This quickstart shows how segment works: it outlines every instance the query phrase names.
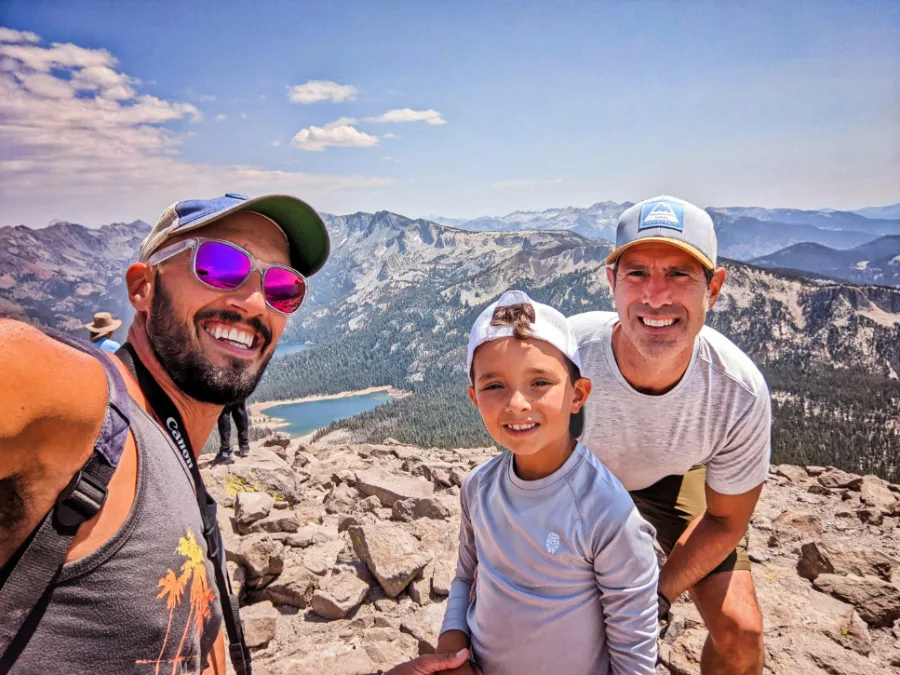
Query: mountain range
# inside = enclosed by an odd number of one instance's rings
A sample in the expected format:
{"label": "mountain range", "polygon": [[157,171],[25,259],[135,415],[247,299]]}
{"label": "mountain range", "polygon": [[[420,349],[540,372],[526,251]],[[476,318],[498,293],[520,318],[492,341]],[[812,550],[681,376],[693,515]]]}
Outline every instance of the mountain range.
{"label": "mountain range", "polygon": [[813,243],[800,243],[751,261],[755,265],[771,268],[789,268],[855,283],[900,286],[900,235],[893,235],[879,238],[848,250],[838,250]]}
{"label": "mountain range", "polygon": [[[385,419],[363,421],[376,436],[389,424],[394,437],[427,445],[485,443],[484,431],[465,397],[464,348],[469,328],[480,310],[507,288],[517,287],[569,314],[612,307],[603,261],[613,245],[599,238],[589,238],[571,230],[469,231],[386,212],[325,216],[332,239],[332,256],[325,268],[310,281],[310,302],[287,326],[283,341],[313,341],[314,348],[282,359],[268,371],[255,395],[264,401],[320,393],[330,393],[388,384],[415,393],[377,412]],[[776,414],[776,449],[779,460],[832,465],[894,477],[900,445],[896,411],[900,401],[900,289],[873,285],[860,286],[804,273],[725,259],[728,276],[721,298],[707,320],[755,359],[770,382]],[[0,313],[65,330],[77,330],[97,311],[110,310],[126,320],[131,316],[122,278],[149,226],[139,221],[92,230],[63,221],[37,231],[23,226],[0,228]],[[869,255],[865,245],[853,255]],[[594,210],[600,218],[605,207]]]}
{"label": "mountain range", "polygon": [[[900,235],[900,219],[865,217],[856,213],[831,210],[808,211],[793,209],[769,209],[752,207],[707,208],[717,228],[720,255],[734,260],[748,260],[770,254],[795,244],[809,242],[837,249],[851,248],[885,235]],[[522,231],[570,231],[586,237],[615,241],[617,219],[632,203],[607,202],[597,203],[587,208],[569,207],[539,211],[517,211],[501,217],[484,216],[470,220],[458,219],[439,219],[435,222],[466,230],[503,232]],[[874,210],[873,214],[890,213],[890,207],[881,207],[889,210]]]}

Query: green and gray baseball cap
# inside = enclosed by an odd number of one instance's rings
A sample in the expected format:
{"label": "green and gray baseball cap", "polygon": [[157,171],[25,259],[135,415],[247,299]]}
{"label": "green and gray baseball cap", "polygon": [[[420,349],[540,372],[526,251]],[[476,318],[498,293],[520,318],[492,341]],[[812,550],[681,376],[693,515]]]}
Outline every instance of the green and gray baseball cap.
{"label": "green and gray baseball cap", "polygon": [[673,245],[684,250],[696,258],[708,269],[716,269],[717,240],[712,219],[706,211],[686,201],[669,196],[660,196],[637,203],[625,211],[618,220],[615,249],[605,260],[606,265],[612,265],[625,250],[640,243],[659,242]]}
{"label": "green and gray baseball cap", "polygon": [[306,277],[312,276],[325,264],[330,251],[330,240],[323,221],[317,212],[305,202],[295,197],[286,195],[268,195],[252,198],[242,194],[229,193],[221,197],[203,200],[186,200],[177,202],[166,209],[142,243],[140,249],[140,260],[146,260],[172,237],[178,234],[204,227],[233,213],[245,211],[259,214],[274,222],[284,233],[289,245],[291,266]]}

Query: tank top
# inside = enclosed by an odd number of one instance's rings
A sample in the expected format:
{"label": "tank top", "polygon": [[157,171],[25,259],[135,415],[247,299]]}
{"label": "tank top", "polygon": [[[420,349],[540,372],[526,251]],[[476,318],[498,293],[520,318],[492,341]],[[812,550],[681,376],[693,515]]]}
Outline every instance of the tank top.
{"label": "tank top", "polygon": [[8,672],[12,675],[89,673],[106,674],[202,673],[221,627],[222,613],[212,565],[209,561],[192,478],[174,445],[154,420],[130,397],[111,359],[79,341],[54,335],[57,339],[97,357],[105,368],[109,390],[107,409],[113,404],[128,417],[128,428],[115,429],[104,423],[96,447],[120,446],[124,439],[112,437],[131,431],[137,446],[137,487],[132,509],[118,531],[95,551],[65,565],[45,596],[48,600],[34,632]]}

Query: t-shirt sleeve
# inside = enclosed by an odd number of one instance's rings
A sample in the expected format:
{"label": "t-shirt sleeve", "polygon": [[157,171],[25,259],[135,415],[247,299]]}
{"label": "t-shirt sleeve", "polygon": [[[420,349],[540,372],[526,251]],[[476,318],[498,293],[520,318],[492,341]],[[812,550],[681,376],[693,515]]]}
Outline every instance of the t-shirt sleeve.
{"label": "t-shirt sleeve", "polygon": [[767,477],[771,453],[771,406],[768,388],[763,381],[761,390],[757,393],[751,406],[729,431],[724,448],[707,463],[707,483],[714,491],[727,495],[738,495],[749,491],[763,483]]}
{"label": "t-shirt sleeve", "polygon": [[[475,545],[474,534],[469,513],[469,499],[468,492],[476,486],[465,483],[460,493],[461,509],[458,556],[458,562],[455,577],[451,585],[443,622],[441,630],[441,634],[450,630],[461,630],[467,635],[471,635],[467,622],[467,613],[470,595],[475,579],[477,564],[477,554]],[[470,473],[470,481],[475,477]]]}
{"label": "t-shirt sleeve", "polygon": [[594,538],[594,572],[601,595],[601,602],[610,654],[612,675],[654,675],[657,660],[658,608],[657,594],[659,567],[653,545],[655,534],[654,528],[642,518],[626,492],[621,487],[619,501],[611,512],[604,514],[605,521],[598,525]]}

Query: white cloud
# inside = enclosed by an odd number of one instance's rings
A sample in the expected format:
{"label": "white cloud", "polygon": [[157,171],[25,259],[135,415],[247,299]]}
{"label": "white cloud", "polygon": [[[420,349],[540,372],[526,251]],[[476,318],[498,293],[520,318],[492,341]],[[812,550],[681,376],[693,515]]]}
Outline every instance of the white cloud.
{"label": "white cloud", "polygon": [[214,120],[217,122],[225,121],[227,119],[227,115],[225,114],[219,114],[215,116]]}
{"label": "white cloud", "polygon": [[243,119],[248,119],[248,115],[244,112],[241,112],[240,114],[240,118]]}
{"label": "white cloud", "polygon": [[392,133],[387,133],[381,136],[384,139],[391,139],[396,138],[396,135]]}
{"label": "white cloud", "polygon": [[339,102],[356,100],[359,91],[353,85],[341,85],[335,82],[319,80],[312,80],[302,85],[287,86],[288,98],[292,103],[301,104],[310,104],[324,102]]}
{"label": "white cloud", "polygon": [[379,116],[366,118],[364,121],[378,123],[424,122],[431,125],[441,125],[446,123],[440,112],[432,109],[424,110],[415,110],[407,108],[391,110]]}
{"label": "white cloud", "polygon": [[401,161],[400,160],[394,157],[390,156],[383,156],[382,160],[389,162],[395,163],[399,163]]}
{"label": "white cloud", "polygon": [[511,188],[534,187],[560,184],[564,181],[560,178],[556,178],[554,179],[526,180],[512,180],[498,181],[491,184],[494,188]]}
{"label": "white cloud", "polygon": [[20,31],[0,26],[0,43],[40,43],[40,37],[35,33],[27,31]]}
{"label": "white cloud", "polygon": [[63,218],[90,225],[139,216],[152,221],[169,204],[181,198],[210,196],[234,191],[258,194],[270,191],[301,195],[315,203],[348,190],[368,190],[393,184],[393,179],[374,176],[343,176],[269,170],[248,166],[202,164],[186,160],[179,155],[179,145],[191,133],[177,134],[164,126],[169,122],[202,120],[202,113],[191,103],[165,100],[134,91],[139,82],[119,69],[117,60],[105,49],[86,49],[73,45],[0,44],[0,191],[5,197],[1,226],[11,224],[45,225],[51,218]]}
{"label": "white cloud", "polygon": [[283,145],[283,141],[281,139],[277,139],[270,142],[270,146],[273,147],[280,147]]}
{"label": "white cloud", "polygon": [[370,147],[378,144],[378,137],[360,131],[346,122],[346,117],[322,127],[311,126],[300,131],[292,138],[291,145],[296,148],[307,151],[321,151],[328,147]]}

